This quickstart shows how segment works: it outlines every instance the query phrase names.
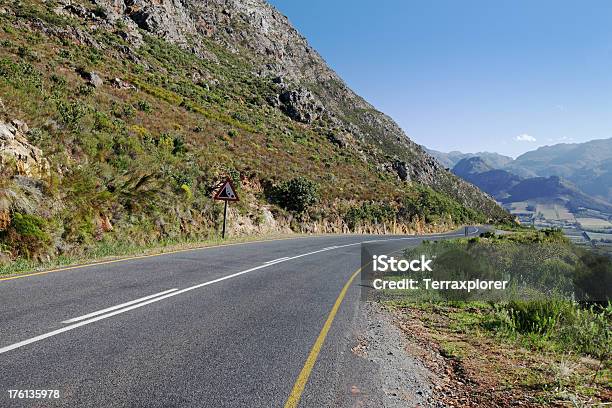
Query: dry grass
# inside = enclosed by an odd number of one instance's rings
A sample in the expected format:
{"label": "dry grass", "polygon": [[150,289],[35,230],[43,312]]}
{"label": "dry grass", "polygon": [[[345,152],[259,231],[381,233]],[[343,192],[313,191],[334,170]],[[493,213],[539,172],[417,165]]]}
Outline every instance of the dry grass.
{"label": "dry grass", "polygon": [[471,407],[550,406],[569,406],[591,407],[612,402],[612,374],[609,369],[601,370],[599,361],[569,353],[534,350],[513,341],[495,336],[480,326],[484,316],[478,308],[463,308],[430,305],[421,307],[391,307],[399,318],[401,327],[411,341],[410,352],[424,361],[427,366],[439,376],[443,385],[438,390],[438,397],[449,406]]}

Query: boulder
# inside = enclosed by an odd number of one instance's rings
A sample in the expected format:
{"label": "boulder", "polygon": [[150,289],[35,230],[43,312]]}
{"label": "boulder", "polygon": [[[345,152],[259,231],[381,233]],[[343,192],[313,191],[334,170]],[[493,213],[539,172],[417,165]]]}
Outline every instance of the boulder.
{"label": "boulder", "polygon": [[15,174],[38,179],[49,176],[50,172],[50,165],[40,149],[30,144],[25,136],[28,129],[27,125],[20,121],[14,121],[11,124],[0,122],[0,170],[4,170],[8,167],[12,167]]}
{"label": "boulder", "polygon": [[408,169],[408,165],[406,162],[397,160],[393,163],[392,167],[393,169],[397,174],[400,180],[405,181],[410,181],[410,175]]}
{"label": "boulder", "polygon": [[89,72],[89,83],[93,86],[97,88],[103,85],[103,81],[101,77],[96,73],[95,72],[91,72],[90,74]]}
{"label": "boulder", "polygon": [[280,109],[293,120],[304,123],[309,123],[322,117],[325,111],[325,109],[320,102],[317,101],[309,90],[302,88],[294,90],[286,90],[279,95]]}
{"label": "boulder", "polygon": [[91,71],[92,72],[79,69],[78,72],[81,76],[84,79],[92,86],[97,88],[103,85],[103,81],[101,77],[95,72]]}

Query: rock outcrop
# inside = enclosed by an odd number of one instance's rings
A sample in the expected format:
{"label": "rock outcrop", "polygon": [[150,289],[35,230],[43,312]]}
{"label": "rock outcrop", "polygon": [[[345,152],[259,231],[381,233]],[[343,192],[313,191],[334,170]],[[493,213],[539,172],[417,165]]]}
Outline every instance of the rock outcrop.
{"label": "rock outcrop", "polygon": [[26,124],[20,121],[13,120],[11,124],[0,122],[0,170],[7,170],[15,174],[37,179],[44,178],[49,176],[50,168],[49,162],[43,155],[42,151],[29,143],[25,135],[29,130]]}
{"label": "rock outcrop", "polygon": [[286,90],[279,95],[280,109],[295,121],[306,123],[310,123],[313,121],[322,117],[325,110],[322,104],[318,101],[317,101],[309,90],[303,88],[295,90]]}

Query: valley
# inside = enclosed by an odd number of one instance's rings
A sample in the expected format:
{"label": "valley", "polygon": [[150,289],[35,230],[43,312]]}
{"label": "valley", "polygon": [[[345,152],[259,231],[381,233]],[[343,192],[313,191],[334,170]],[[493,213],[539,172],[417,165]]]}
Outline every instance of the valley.
{"label": "valley", "polygon": [[597,247],[612,253],[612,207],[610,195],[611,186],[606,178],[612,170],[610,158],[612,146],[612,138],[581,143],[545,146],[526,153],[515,159],[495,153],[483,152],[473,154],[456,152],[446,153],[430,151],[440,162],[452,169],[453,173],[478,187],[489,194],[517,219],[521,224],[539,229],[552,228],[561,228],[571,240],[578,244]]}

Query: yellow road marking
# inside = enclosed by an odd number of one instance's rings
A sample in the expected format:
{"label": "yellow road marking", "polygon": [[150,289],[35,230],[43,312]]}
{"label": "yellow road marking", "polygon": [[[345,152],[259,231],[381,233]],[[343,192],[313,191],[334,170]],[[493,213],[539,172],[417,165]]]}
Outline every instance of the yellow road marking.
{"label": "yellow road marking", "polygon": [[155,257],[184,252],[210,249],[224,247],[266,242],[274,241],[300,239],[304,237],[294,237],[290,238],[281,238],[233,243],[184,249],[169,251],[156,254],[142,255],[127,257],[119,259],[91,263],[87,264],[71,266],[45,271],[36,272],[32,273],[0,278],[0,281],[5,281],[24,278],[27,277],[47,274],[96,266],[117,263],[146,258]]}
{"label": "yellow road marking", "polygon": [[309,354],[304,366],[301,371],[296,381],[285,405],[285,408],[297,408],[304,390],[328,333],[343,300],[350,286],[357,275],[361,272],[362,268],[358,268],[353,274],[346,283],[342,289],[331,310],[326,321]]}
{"label": "yellow road marking", "polygon": [[[363,266],[356,270],[346,283],[340,293],[318,337],[315,342],[303,367],[297,379],[286,403],[284,408],[297,408],[304,390],[325,340],[341,304],[349,288],[353,281],[363,268]],[[390,252],[389,255],[402,251],[404,248]],[[364,266],[370,266],[371,261]]]}

